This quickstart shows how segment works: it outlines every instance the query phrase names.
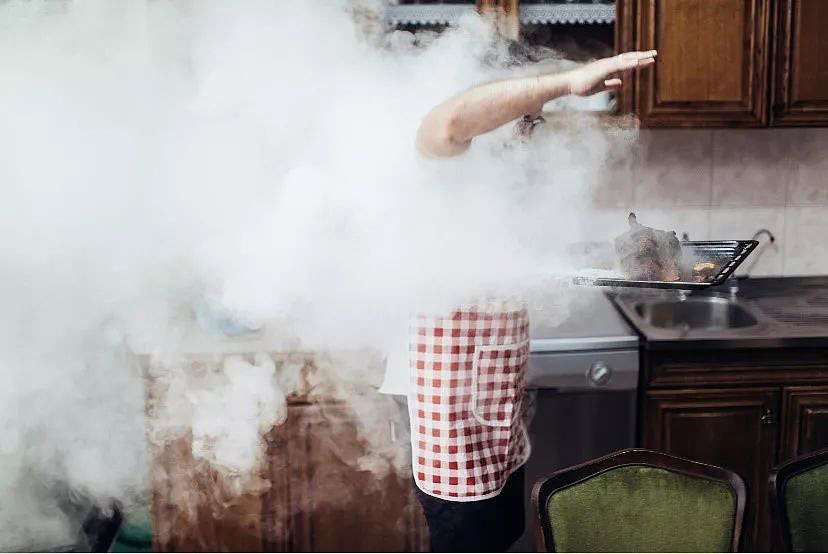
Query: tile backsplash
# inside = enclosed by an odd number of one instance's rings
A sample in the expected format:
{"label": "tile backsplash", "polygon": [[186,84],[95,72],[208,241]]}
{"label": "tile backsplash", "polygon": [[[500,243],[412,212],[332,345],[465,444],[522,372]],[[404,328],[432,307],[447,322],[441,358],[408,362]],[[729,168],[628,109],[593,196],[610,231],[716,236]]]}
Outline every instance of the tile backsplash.
{"label": "tile backsplash", "polygon": [[592,190],[591,201],[598,211],[596,228],[607,237],[618,230],[618,220],[634,210],[643,224],[677,231],[680,237],[685,231],[692,240],[728,238],[748,239],[760,228],[767,228],[776,236],[776,242],[770,245],[764,236],[759,247],[743,267],[753,275],[801,275],[828,274],[828,128],[811,129],[641,130],[639,140],[610,154],[605,171]]}

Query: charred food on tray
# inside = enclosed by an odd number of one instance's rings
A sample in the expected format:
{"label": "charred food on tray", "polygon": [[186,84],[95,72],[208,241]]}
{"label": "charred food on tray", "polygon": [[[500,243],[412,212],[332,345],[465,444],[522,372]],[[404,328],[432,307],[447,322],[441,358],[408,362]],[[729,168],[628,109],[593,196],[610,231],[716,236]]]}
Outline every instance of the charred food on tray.
{"label": "charred food on tray", "polygon": [[697,261],[692,268],[692,281],[702,283],[709,282],[713,280],[717,274],[717,268],[716,264],[710,261]]}
{"label": "charred food on tray", "polygon": [[643,226],[638,222],[634,213],[630,213],[628,218],[630,230],[615,239],[615,247],[619,258],[621,269],[627,278],[631,280],[648,281],[678,281],[681,276],[680,268],[681,250],[680,243],[674,231],[665,231]]}

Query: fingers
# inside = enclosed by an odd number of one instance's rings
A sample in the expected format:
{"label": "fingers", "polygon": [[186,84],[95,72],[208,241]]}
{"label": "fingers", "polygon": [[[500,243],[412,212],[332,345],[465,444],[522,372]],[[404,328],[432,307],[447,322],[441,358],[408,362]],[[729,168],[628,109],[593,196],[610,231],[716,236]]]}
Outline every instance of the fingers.
{"label": "fingers", "polygon": [[617,89],[621,87],[622,83],[621,79],[617,78],[611,78],[613,79],[608,79],[604,81],[604,85],[607,90],[613,90]]}
{"label": "fingers", "polygon": [[637,58],[653,58],[657,56],[657,50],[650,50],[648,51],[636,51],[628,52],[620,54],[621,56]]}
{"label": "fingers", "polygon": [[620,54],[614,58],[615,66],[618,71],[622,71],[632,69],[645,67],[654,63],[658,52],[655,50],[649,50],[651,51],[629,52]]}

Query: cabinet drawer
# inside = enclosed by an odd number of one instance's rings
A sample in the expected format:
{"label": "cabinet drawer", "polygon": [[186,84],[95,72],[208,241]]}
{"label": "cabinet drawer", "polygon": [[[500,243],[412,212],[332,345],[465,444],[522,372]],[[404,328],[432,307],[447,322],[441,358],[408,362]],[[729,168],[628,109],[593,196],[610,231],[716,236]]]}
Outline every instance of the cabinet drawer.
{"label": "cabinet drawer", "polygon": [[751,349],[643,352],[643,362],[646,369],[645,380],[648,388],[672,388],[678,386],[698,386],[791,385],[828,384],[828,349],[791,349],[777,348],[773,349]]}

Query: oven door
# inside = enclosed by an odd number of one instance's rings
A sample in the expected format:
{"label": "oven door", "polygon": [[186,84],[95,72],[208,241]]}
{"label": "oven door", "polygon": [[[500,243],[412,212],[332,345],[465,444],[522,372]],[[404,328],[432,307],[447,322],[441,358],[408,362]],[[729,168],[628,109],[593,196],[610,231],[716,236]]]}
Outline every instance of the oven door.
{"label": "oven door", "polygon": [[535,482],[557,470],[584,462],[622,449],[636,446],[638,355],[637,350],[605,350],[588,352],[563,352],[532,354],[527,382],[531,419],[529,426],[531,455],[525,467],[525,496],[526,524],[524,534],[510,550],[514,552],[536,551],[536,535],[538,519],[531,501],[531,490]]}

